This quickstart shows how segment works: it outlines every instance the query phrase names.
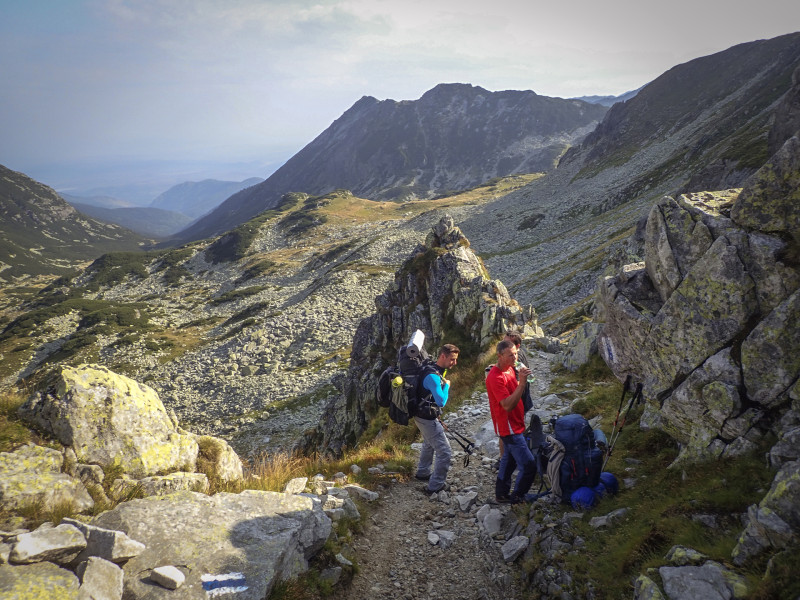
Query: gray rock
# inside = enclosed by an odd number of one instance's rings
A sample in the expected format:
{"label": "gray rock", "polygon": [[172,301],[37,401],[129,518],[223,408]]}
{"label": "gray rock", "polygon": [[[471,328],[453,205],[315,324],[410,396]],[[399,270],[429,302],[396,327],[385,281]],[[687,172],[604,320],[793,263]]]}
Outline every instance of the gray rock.
{"label": "gray rock", "polygon": [[285,493],[293,494],[297,494],[302,493],[305,489],[308,482],[308,477],[301,477],[299,478],[295,478],[286,483],[284,490]]}
{"label": "gray rock", "polygon": [[758,505],[753,505],[748,508],[746,526],[732,552],[732,558],[735,565],[743,565],[751,558],[771,549],[783,549],[800,539],[800,460],[783,464],[776,475],[770,489]]}
{"label": "gray rock", "polygon": [[193,565],[182,589],[182,598],[207,598],[200,579],[204,576],[217,577],[240,571],[248,589],[237,596],[242,600],[260,599],[268,595],[276,581],[295,576],[307,568],[308,559],[320,549],[331,532],[331,521],[323,514],[320,502],[305,496],[247,490],[239,494],[220,493],[210,497],[191,492],[180,492],[164,497],[133,500],[122,504],[96,517],[92,524],[105,528],[122,531],[145,544],[147,549],[125,564],[125,596],[145,597],[150,587],[137,574],[165,565]]}
{"label": "gray rock", "polygon": [[582,365],[588,362],[592,355],[597,354],[598,349],[597,344],[597,336],[602,328],[602,324],[589,321],[580,326],[568,341],[561,360],[562,365],[570,371],[575,371]]}
{"label": "gray rock", "polygon": [[676,199],[666,198],[652,206],[645,230],[645,264],[629,265],[616,276],[605,279],[599,287],[597,313],[604,326],[598,338],[598,350],[620,380],[630,374],[644,385],[645,408],[642,425],[662,429],[681,443],[679,461],[734,456],[755,448],[752,436],[762,428],[765,412],[788,404],[792,386],[800,374],[800,347],[797,337],[784,334],[800,328],[800,272],[784,263],[787,230],[756,227],[747,218],[733,219],[732,206],[742,215],[769,214],[781,220],[759,193],[768,194],[782,167],[778,163],[769,162],[747,194],[732,190],[686,194]]}
{"label": "gray rock", "polygon": [[768,408],[778,406],[787,400],[786,392],[800,375],[800,335],[786,335],[786,332],[800,331],[800,289],[798,289],[762,320],[750,333],[742,344],[741,351],[741,359],[745,385],[749,397],[759,404]]}
{"label": "gray rock", "polygon": [[634,581],[634,600],[666,600],[658,585],[645,575],[641,575]]}
{"label": "gray rock", "polygon": [[40,562],[35,564],[25,565],[0,565],[0,596],[5,600],[21,600],[61,598],[65,600],[77,600],[79,592],[79,582],[77,577],[70,571],[61,568],[51,562]]}
{"label": "gray rock", "polygon": [[70,471],[70,475],[79,478],[85,485],[90,484],[102,484],[104,480],[105,475],[101,467],[97,465],[83,464],[77,463]]}
{"label": "gray rock", "polygon": [[80,600],[121,600],[123,591],[123,572],[120,567],[102,558],[93,556],[79,566],[77,573],[81,581],[79,596]]}
{"label": "gray rock", "polygon": [[672,566],[701,565],[709,557],[693,549],[684,546],[676,545],[671,548],[666,555],[665,558]]}
{"label": "gray rock", "polygon": [[337,553],[334,558],[337,562],[338,563],[344,567],[352,567],[353,563],[342,555],[341,553]]}
{"label": "gray rock", "polygon": [[455,499],[458,504],[461,511],[464,512],[468,512],[475,503],[477,499],[478,493],[477,491],[472,491],[465,494],[456,496]]}
{"label": "gray rock", "polygon": [[505,542],[501,547],[501,551],[504,561],[508,563],[512,562],[518,558],[528,547],[530,541],[527,536],[516,536]]}
{"label": "gray rock", "polygon": [[441,548],[446,549],[454,544],[457,536],[455,532],[441,529],[437,531],[439,539],[438,544]]}
{"label": "gray rock", "polygon": [[497,509],[490,509],[479,522],[482,528],[488,536],[493,537],[502,531],[503,520],[503,516],[501,511]]}
{"label": "gray rock", "polygon": [[63,523],[56,527],[50,528],[44,528],[18,536],[10,554],[9,562],[17,564],[27,564],[46,561],[64,565],[72,561],[87,544],[86,540],[80,530],[69,524]]}
{"label": "gray rock", "polygon": [[360,486],[353,484],[348,484],[343,487],[347,492],[351,494],[355,494],[359,498],[364,501],[371,502],[378,500],[380,496],[378,493],[364,488]]}
{"label": "gray rock", "polygon": [[145,496],[157,496],[169,494],[178,491],[194,491],[206,493],[209,488],[208,478],[202,473],[188,473],[179,471],[168,475],[147,477],[137,480],[120,478],[113,482],[110,492],[115,499],[122,499],[129,495],[135,490],[139,491]]}
{"label": "gray rock", "polygon": [[61,523],[72,525],[80,531],[86,540],[86,546],[76,558],[76,562],[86,561],[91,557],[99,557],[116,564],[122,563],[142,553],[145,548],[144,544],[129,537],[124,532],[104,528],[72,519],[64,518]]}
{"label": "gray rock", "polygon": [[4,564],[9,562],[9,559],[12,548],[12,545],[4,542],[0,542],[0,564]]}
{"label": "gray rock", "polygon": [[0,452],[0,507],[10,511],[30,504],[40,504],[46,509],[52,509],[60,505],[70,504],[78,512],[83,512],[92,508],[95,504],[80,480],[60,472],[63,461],[63,455],[56,450],[32,444],[28,444],[11,453]]}
{"label": "gray rock", "polygon": [[157,567],[150,572],[150,579],[154,582],[169,590],[173,590],[177,589],[183,585],[186,579],[184,573],[176,567],[169,565],[165,566]]}
{"label": "gray rock", "polygon": [[589,521],[590,527],[597,528],[611,526],[623,518],[629,512],[629,508],[623,507],[624,508],[617,509],[606,515],[594,517]]}
{"label": "gray rock", "polygon": [[243,466],[240,458],[227,441],[217,437],[204,435],[187,434],[196,441],[199,449],[197,463],[197,469],[210,477],[225,482],[236,482],[243,479]]}
{"label": "gray rock", "polygon": [[667,596],[672,600],[727,600],[744,598],[747,593],[746,579],[720,564],[709,560],[703,566],[661,567],[659,571]]}

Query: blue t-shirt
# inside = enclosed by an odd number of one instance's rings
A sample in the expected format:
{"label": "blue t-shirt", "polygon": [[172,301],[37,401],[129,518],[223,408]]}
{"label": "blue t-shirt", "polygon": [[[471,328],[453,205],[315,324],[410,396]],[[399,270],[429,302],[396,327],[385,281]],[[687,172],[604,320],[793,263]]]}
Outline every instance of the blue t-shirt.
{"label": "blue t-shirt", "polygon": [[447,402],[449,393],[449,382],[444,384],[440,375],[436,373],[430,373],[423,379],[423,387],[431,393],[438,407],[444,407]]}

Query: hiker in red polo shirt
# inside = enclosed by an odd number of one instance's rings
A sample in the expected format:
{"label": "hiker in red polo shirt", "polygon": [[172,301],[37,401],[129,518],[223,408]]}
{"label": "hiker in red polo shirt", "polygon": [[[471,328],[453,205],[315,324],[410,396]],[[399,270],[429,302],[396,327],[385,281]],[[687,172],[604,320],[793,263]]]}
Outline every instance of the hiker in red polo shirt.
{"label": "hiker in red polo shirt", "polygon": [[[514,367],[517,360],[517,349],[513,342],[504,339],[496,347],[498,357],[497,362],[489,371],[486,377],[486,383],[492,419],[496,434],[503,440],[504,450],[498,471],[495,489],[496,502],[505,503],[517,503],[523,501],[525,495],[529,490],[536,473],[535,461],[523,435],[525,428],[524,416],[525,412],[522,400],[525,385],[519,385]],[[519,365],[519,381],[525,382],[527,377],[532,372],[525,366]],[[518,473],[513,493],[510,493],[512,473],[518,468]]]}

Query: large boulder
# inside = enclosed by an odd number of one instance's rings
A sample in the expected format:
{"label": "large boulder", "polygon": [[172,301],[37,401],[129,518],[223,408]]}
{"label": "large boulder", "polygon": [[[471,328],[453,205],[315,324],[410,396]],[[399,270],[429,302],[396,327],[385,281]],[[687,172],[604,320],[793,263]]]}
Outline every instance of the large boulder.
{"label": "large boulder", "polygon": [[19,413],[22,418],[53,435],[63,444],[72,448],[80,462],[119,467],[124,472],[137,477],[178,470],[194,471],[198,454],[198,444],[192,435],[179,432],[167,413],[155,390],[101,366],[83,365],[75,368],[64,365],[47,390],[35,394],[20,408]]}
{"label": "large boulder", "polygon": [[662,428],[681,443],[680,461],[747,452],[789,407],[800,373],[800,272],[796,262],[800,209],[800,141],[795,137],[786,142],[782,149],[739,190],[688,194],[659,201],[649,213],[645,237],[645,264],[629,265],[614,277],[607,277],[599,288],[598,315],[604,326],[598,338],[598,351],[621,380],[630,375],[642,383],[646,405],[643,424]]}
{"label": "large boulder", "polygon": [[[174,598],[207,600],[211,586],[226,579],[240,589],[236,595],[238,600],[261,600],[268,596],[277,582],[297,575],[308,567],[308,560],[319,551],[331,532],[331,520],[324,514],[319,499],[306,496],[248,490],[239,494],[221,493],[211,497],[194,492],[179,492],[172,495],[135,500],[124,503],[96,517],[91,525],[124,532],[147,547],[125,564],[125,598],[138,599]],[[186,575],[185,581],[178,593],[154,585],[149,576],[153,569],[165,565],[176,566]]]}
{"label": "large boulder", "polygon": [[83,483],[78,479],[61,472],[64,457],[58,450],[30,444],[19,448],[13,452],[0,452],[0,508],[7,510],[14,510],[31,505],[40,505],[44,508],[51,510],[58,506],[71,505],[77,512],[83,512],[92,508],[94,503]]}
{"label": "large boulder", "polygon": [[527,337],[543,335],[533,308],[520,306],[509,294],[502,282],[490,279],[488,272],[450,216],[444,216],[427,236],[425,244],[418,247],[396,273],[394,284],[375,300],[376,312],[360,322],[353,340],[350,365],[343,386],[343,393],[329,403],[318,426],[305,440],[306,450],[316,450],[338,455],[346,445],[354,444],[378,409],[376,398],[377,381],[380,374],[390,363],[394,363],[398,349],[408,343],[410,336],[418,329],[425,333],[425,350],[434,354],[442,343],[468,344],[473,348],[482,350],[509,329],[518,329]]}

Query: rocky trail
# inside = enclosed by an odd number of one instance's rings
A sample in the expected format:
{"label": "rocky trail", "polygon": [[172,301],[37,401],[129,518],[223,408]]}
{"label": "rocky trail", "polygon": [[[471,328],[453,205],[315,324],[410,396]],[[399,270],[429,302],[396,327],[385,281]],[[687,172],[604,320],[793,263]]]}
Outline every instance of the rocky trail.
{"label": "rocky trail", "polygon": [[[490,420],[486,393],[475,392],[455,413],[445,415],[446,426],[476,441],[477,448],[470,458],[468,466],[463,465],[465,454],[457,443],[451,441],[454,457],[448,478],[449,490],[430,496],[423,492],[423,483],[413,478],[403,482],[389,477],[376,490],[381,496],[377,508],[365,522],[363,533],[352,542],[359,567],[346,596],[351,600],[397,599],[412,600],[511,600],[522,597],[517,558],[525,548],[514,549],[513,539],[524,529],[517,515],[527,515],[528,505],[518,509],[493,503],[497,445]],[[533,392],[542,395],[549,385],[551,355],[534,352],[529,354],[536,380]],[[535,401],[535,410],[547,412],[557,408]]]}

